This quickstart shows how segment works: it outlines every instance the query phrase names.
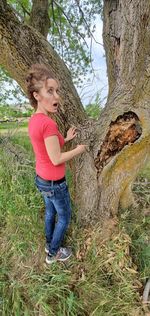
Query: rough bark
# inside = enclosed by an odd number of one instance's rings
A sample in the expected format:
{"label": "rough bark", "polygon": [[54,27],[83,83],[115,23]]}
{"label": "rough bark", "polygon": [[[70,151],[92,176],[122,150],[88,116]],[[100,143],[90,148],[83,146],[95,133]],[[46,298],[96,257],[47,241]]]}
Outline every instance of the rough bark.
{"label": "rough bark", "polygon": [[50,19],[48,13],[49,3],[48,5],[48,0],[33,0],[33,3],[30,18],[30,25],[36,29],[38,31],[46,38],[47,38],[48,33],[50,25]]}
{"label": "rough bark", "polygon": [[43,62],[49,65],[60,81],[62,86],[62,105],[57,118],[63,132],[72,124],[78,127],[78,136],[74,143],[86,143],[89,147],[87,152],[69,163],[74,172],[74,195],[79,217],[82,224],[94,222],[98,220],[102,223],[105,217],[116,216],[119,205],[125,208],[134,203],[134,198],[132,192],[132,185],[139,171],[149,157],[150,149],[150,109],[149,104],[150,98],[149,94],[150,83],[149,79],[150,71],[150,22],[148,18],[150,11],[150,5],[147,0],[140,1],[104,0],[104,40],[108,70],[109,88],[109,94],[106,106],[102,112],[98,121],[88,119],[72,82],[70,73],[60,58],[48,42],[35,29],[30,26],[20,23],[4,0],[0,4],[0,62],[25,91],[25,77],[28,67],[35,62]]}

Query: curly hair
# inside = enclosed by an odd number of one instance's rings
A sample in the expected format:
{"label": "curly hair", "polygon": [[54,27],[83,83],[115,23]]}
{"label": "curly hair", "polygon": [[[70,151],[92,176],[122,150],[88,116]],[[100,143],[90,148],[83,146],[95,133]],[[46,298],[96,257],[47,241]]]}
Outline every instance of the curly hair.
{"label": "curly hair", "polygon": [[44,84],[42,83],[47,81],[47,79],[52,79],[56,80],[55,76],[54,75],[45,64],[33,64],[29,70],[26,78],[27,92],[28,97],[31,104],[36,110],[37,106],[37,100],[34,98],[33,93],[34,92],[38,92],[43,85]]}

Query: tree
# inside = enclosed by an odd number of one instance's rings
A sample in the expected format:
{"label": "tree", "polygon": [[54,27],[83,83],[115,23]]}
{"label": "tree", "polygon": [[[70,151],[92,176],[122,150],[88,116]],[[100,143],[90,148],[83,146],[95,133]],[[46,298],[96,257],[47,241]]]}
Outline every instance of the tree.
{"label": "tree", "polygon": [[[124,208],[134,204],[134,198],[132,192],[132,185],[138,173],[149,157],[150,145],[150,125],[149,90],[150,61],[149,57],[150,45],[150,35],[149,31],[150,25],[149,15],[150,11],[150,5],[147,0],[140,1],[104,0],[104,31],[103,35],[107,61],[109,85],[109,93],[107,103],[98,120],[90,119],[86,114],[72,82],[71,74],[63,61],[45,38],[46,31],[41,31],[37,24],[35,30],[36,15],[32,14],[32,25],[21,22],[15,14],[12,8],[7,4],[6,0],[0,0],[0,62],[4,67],[25,91],[25,77],[27,70],[33,62],[41,62],[49,65],[62,84],[61,90],[62,94],[62,106],[57,117],[62,131],[66,132],[71,123],[78,127],[77,143],[86,143],[89,149],[87,152],[70,163],[74,176],[75,200],[79,210],[78,214],[82,224],[98,221],[102,223],[106,218],[117,215],[119,205]],[[40,25],[44,24],[46,11],[45,14],[40,16]],[[33,6],[41,2],[34,0]],[[44,1],[46,7],[48,1]],[[76,4],[80,2],[75,0]]]}

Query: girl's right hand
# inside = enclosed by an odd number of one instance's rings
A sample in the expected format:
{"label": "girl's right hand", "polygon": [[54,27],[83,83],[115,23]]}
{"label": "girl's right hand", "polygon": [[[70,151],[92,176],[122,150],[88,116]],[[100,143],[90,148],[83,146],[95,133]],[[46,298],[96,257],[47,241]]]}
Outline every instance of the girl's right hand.
{"label": "girl's right hand", "polygon": [[82,145],[77,145],[76,149],[77,149],[79,154],[85,152],[87,147],[87,145],[84,145],[80,144]]}

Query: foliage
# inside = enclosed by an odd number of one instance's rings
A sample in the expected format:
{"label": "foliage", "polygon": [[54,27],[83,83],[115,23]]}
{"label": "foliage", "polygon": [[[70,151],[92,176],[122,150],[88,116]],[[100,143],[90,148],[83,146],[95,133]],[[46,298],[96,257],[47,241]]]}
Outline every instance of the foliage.
{"label": "foliage", "polygon": [[101,94],[97,93],[94,103],[88,104],[85,109],[87,114],[88,114],[89,117],[97,119],[95,118],[99,118],[101,110],[102,110],[101,104],[100,95]]}
{"label": "foliage", "polygon": [[22,112],[21,109],[15,109],[15,106],[12,107],[6,104],[7,105],[0,105],[0,130],[9,130],[7,129],[14,131],[19,129],[25,127],[27,128],[28,122],[28,117],[31,116],[31,115],[33,111],[32,109],[27,109],[26,112]]}
{"label": "foliage", "polygon": [[52,22],[52,27],[50,31],[50,41],[54,47],[59,53],[67,65],[71,72],[73,76],[75,84],[79,85],[82,81],[81,77],[85,76],[89,72],[91,60],[91,53],[87,39],[91,37],[91,42],[93,39],[93,35],[95,28],[95,21],[96,15],[100,15],[102,8],[101,0],[97,1],[93,0],[89,2],[87,1],[77,1],[73,0],[71,1],[66,0],[61,2],[61,5],[58,5],[58,2],[54,1],[54,6],[50,6],[50,11],[49,13],[50,17],[53,17]]}
{"label": "foliage", "polygon": [[101,110],[101,108],[98,104],[95,103],[87,105],[85,109],[87,114],[88,114],[89,117],[94,118],[98,118],[100,114]]}
{"label": "foliage", "polygon": [[15,118],[20,117],[22,116],[22,112],[14,107],[12,107],[6,104],[7,105],[0,105],[0,119],[7,117],[13,117]]}
{"label": "foliage", "polygon": [[18,1],[12,0],[8,0],[7,2],[12,5],[15,10],[16,13],[20,19],[27,22],[29,17],[30,12],[32,7],[31,5],[31,1],[29,0],[22,0]]}
{"label": "foliage", "polygon": [[[73,220],[67,238],[73,248],[74,256],[66,264],[56,263],[49,267],[44,264],[45,257],[44,252],[44,238],[43,225],[44,217],[43,202],[34,185],[34,158],[28,138],[25,134],[20,134],[8,140],[14,143],[24,147],[31,164],[25,164],[20,165],[1,149],[0,180],[0,219],[2,244],[1,251],[1,259],[2,267],[0,272],[2,293],[1,312],[2,316],[31,315],[54,315],[58,316],[65,315],[74,316],[78,315],[109,316],[123,316],[144,315],[140,301],[140,297],[144,282],[150,270],[149,261],[144,259],[148,256],[145,247],[145,242],[149,235],[150,223],[148,214],[144,216],[144,212],[139,216],[132,209],[120,213],[121,223],[119,228],[113,226],[113,232],[111,239],[107,238],[105,229],[105,241],[103,237],[103,233],[98,223],[95,228],[80,229],[77,221],[75,208],[73,208]],[[140,212],[142,204],[146,208],[149,202],[149,192],[143,195],[142,203],[138,212]],[[138,187],[140,192],[141,179],[140,177]],[[131,256],[130,249],[132,250],[133,262]],[[136,195],[140,198],[140,193]],[[144,263],[140,263],[142,258]]]}

